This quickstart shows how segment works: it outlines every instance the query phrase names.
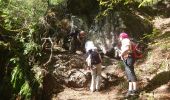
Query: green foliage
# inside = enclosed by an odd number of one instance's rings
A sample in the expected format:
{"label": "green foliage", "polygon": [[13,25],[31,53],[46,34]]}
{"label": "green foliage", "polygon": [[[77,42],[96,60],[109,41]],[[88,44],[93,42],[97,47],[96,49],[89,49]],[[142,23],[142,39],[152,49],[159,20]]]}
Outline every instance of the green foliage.
{"label": "green foliage", "polygon": [[27,29],[31,26],[34,25],[35,22],[38,22],[38,18],[44,14],[44,12],[47,8],[47,4],[42,2],[40,1],[42,0],[11,0],[8,4],[6,3],[3,4],[3,6],[1,6],[3,13],[1,16],[6,20],[4,20],[5,26],[8,29]]}
{"label": "green foliage", "polygon": [[159,35],[160,31],[159,30],[154,28],[151,34],[147,34],[149,33],[144,34],[144,37],[143,35],[142,40],[146,39],[149,40],[153,40],[154,39]]}
{"label": "green foliage", "polygon": [[39,46],[35,43],[32,41],[28,43],[25,43],[24,45],[25,49],[24,50],[24,55],[30,54],[35,51],[38,51],[39,50]]}
{"label": "green foliage", "polygon": [[160,45],[161,50],[162,52],[166,52],[170,50],[170,43],[162,43],[161,41],[162,45]]}
{"label": "green foliage", "polygon": [[128,82],[124,81],[120,82],[121,83],[117,86],[121,89],[124,90],[126,90],[128,86]]}
{"label": "green foliage", "polygon": [[24,69],[20,68],[22,67],[19,62],[21,60],[18,58],[11,58],[10,62],[11,60],[11,64],[12,63],[16,65],[12,71],[11,76],[11,83],[13,87],[14,91],[14,92],[19,93],[19,94],[22,98],[29,99],[31,98],[31,94],[32,90],[29,84],[28,84],[29,82],[27,80],[26,76],[27,76]]}
{"label": "green foliage", "polygon": [[121,4],[125,5],[129,4],[133,2],[133,0],[97,0],[99,3],[99,5],[101,9],[100,8],[101,11],[97,17],[98,18],[102,16],[107,16],[109,13],[111,11],[115,8]]}
{"label": "green foliage", "polygon": [[[143,0],[138,7],[140,8],[142,6],[147,3],[149,3],[153,1],[154,0]],[[155,0],[155,1],[156,1],[157,0]]]}
{"label": "green foliage", "polygon": [[124,61],[119,61],[118,64],[118,68],[119,66],[122,70],[126,70],[125,69],[123,62]]}
{"label": "green foliage", "polygon": [[[19,65],[17,65],[13,70],[11,74],[11,82],[15,91],[19,91],[21,87],[21,85],[22,85],[24,81],[24,77],[22,71],[19,67]],[[10,59],[14,61],[13,62],[17,63],[16,62],[16,60],[14,59]]]}
{"label": "green foliage", "polygon": [[[136,10],[140,8],[142,6],[152,6],[152,5],[157,3],[159,0],[97,0],[99,3],[100,8],[100,12],[97,16],[96,19],[99,19],[108,15],[111,11],[114,11],[121,10],[119,11],[128,10],[133,12],[134,10],[131,9],[131,8],[136,7],[136,8],[135,10]],[[138,6],[138,7],[137,9],[136,3]]]}
{"label": "green foliage", "polygon": [[[34,72],[37,72],[34,77],[35,77],[35,78],[38,83],[40,88],[42,88],[43,76],[41,69],[37,66],[35,65],[33,69],[31,69],[36,71]],[[38,70],[35,70],[36,69]]]}
{"label": "green foliage", "polygon": [[24,95],[25,97],[25,99],[30,99],[31,97],[31,93],[32,91],[28,82],[29,81],[25,81],[25,82],[22,86],[19,93],[20,95]]}
{"label": "green foliage", "polygon": [[65,0],[50,0],[50,4],[54,5],[58,5],[64,1]]}
{"label": "green foliage", "polygon": [[[12,38],[11,39],[6,41],[6,43],[1,42],[2,46],[1,44],[0,46],[10,48],[11,55],[10,56],[10,68],[12,68],[11,77],[11,82],[13,90],[15,95],[20,95],[21,97],[22,98],[27,100],[31,98],[32,95],[34,95],[32,91],[37,89],[39,85],[35,85],[37,86],[36,88],[34,84],[37,84],[37,81],[40,81],[35,78],[34,74],[30,69],[34,66],[35,60],[34,60],[36,56],[39,56],[40,52],[40,44],[35,43],[35,38],[39,38],[40,37],[35,37],[35,34],[38,34],[38,29],[39,19],[45,15],[48,5],[46,0],[1,0],[0,3],[0,26],[5,30],[6,30],[3,34],[7,35]],[[7,76],[5,77],[9,77],[11,76]]]}

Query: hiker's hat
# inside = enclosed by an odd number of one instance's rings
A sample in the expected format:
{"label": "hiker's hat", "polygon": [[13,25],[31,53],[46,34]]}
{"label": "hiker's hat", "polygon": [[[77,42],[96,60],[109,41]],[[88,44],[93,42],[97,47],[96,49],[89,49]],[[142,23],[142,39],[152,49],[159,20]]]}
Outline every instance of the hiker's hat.
{"label": "hiker's hat", "polygon": [[119,38],[125,39],[123,38],[128,38],[128,34],[123,32],[123,34],[122,32],[119,36]]}
{"label": "hiker's hat", "polygon": [[87,52],[90,50],[93,50],[98,48],[94,45],[93,41],[87,41],[85,44],[86,53]]}

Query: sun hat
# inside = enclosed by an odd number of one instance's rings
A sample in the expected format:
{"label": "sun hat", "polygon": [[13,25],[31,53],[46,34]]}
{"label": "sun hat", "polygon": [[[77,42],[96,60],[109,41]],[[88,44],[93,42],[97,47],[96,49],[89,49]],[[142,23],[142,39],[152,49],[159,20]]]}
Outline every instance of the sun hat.
{"label": "sun hat", "polygon": [[123,32],[123,34],[122,32],[119,36],[119,38],[125,39],[123,38],[128,38],[129,37],[128,34]]}

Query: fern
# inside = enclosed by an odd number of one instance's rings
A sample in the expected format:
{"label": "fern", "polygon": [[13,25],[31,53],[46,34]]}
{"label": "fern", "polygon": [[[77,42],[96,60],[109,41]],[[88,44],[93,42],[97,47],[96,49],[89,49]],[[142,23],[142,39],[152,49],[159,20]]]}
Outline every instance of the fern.
{"label": "fern", "polygon": [[11,83],[13,87],[13,89],[16,93],[20,93],[18,94],[23,98],[30,99],[31,95],[31,88],[28,83],[29,82],[25,79],[24,75],[24,72],[21,68],[20,61],[19,63],[20,59],[18,58],[12,58],[10,61],[14,63],[15,65],[16,63],[16,65],[12,71],[11,76]]}
{"label": "fern", "polygon": [[17,77],[20,72],[20,68],[19,70],[18,65],[13,69],[12,74],[11,83],[13,84],[13,88],[16,88],[17,82],[17,78],[19,77]]}
{"label": "fern", "polygon": [[25,82],[22,86],[19,93],[21,96],[25,96],[25,99],[30,99],[31,97],[31,93],[32,91],[28,82],[29,81],[25,81]]}

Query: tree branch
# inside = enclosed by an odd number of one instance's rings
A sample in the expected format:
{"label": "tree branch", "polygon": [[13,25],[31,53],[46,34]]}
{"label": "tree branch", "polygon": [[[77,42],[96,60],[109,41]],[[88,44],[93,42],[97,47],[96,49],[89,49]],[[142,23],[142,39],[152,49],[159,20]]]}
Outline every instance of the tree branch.
{"label": "tree branch", "polygon": [[51,53],[49,58],[47,62],[43,64],[43,66],[47,66],[47,63],[48,65],[51,61],[53,54],[53,43],[51,38],[49,37],[47,38],[43,38],[41,39],[46,41],[42,44],[44,45],[47,40],[49,40],[51,44]]}

